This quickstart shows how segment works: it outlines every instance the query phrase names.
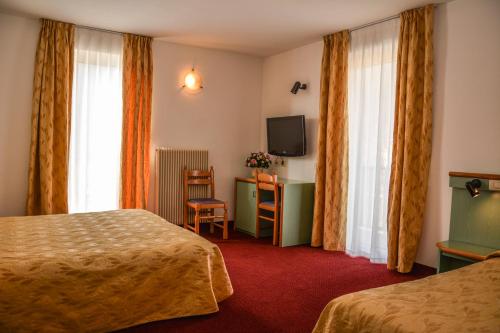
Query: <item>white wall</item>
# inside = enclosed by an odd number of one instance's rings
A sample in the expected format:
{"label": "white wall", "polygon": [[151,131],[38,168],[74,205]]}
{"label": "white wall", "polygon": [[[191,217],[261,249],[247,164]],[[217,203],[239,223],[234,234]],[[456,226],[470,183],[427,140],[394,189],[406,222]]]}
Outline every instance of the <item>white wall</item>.
{"label": "white wall", "polygon": [[[429,190],[423,233],[417,258],[417,262],[432,266],[436,265],[436,241],[448,239],[451,200],[451,191],[448,186],[448,171],[459,171],[500,173],[500,85],[500,39],[498,35],[500,28],[500,2],[495,0],[457,0],[437,7],[435,17],[435,68],[433,146]],[[280,176],[314,180],[316,154],[315,150],[318,115],[320,68],[322,52],[322,41],[283,53],[265,59],[263,69],[263,98],[261,126],[261,149],[266,148],[265,127],[265,118],[271,115],[304,114],[311,120],[311,126],[307,127],[310,152],[305,158],[288,158],[288,167],[279,169]],[[295,79],[309,83],[309,89],[296,95],[288,93]]]}
{"label": "white wall", "polygon": [[0,13],[0,45],[2,45],[0,53],[0,216],[21,215],[25,213],[29,157],[29,150],[31,134],[31,109],[32,87],[36,45],[39,31],[39,24],[38,20],[17,17]]}
{"label": "white wall", "polygon": [[[151,161],[154,162],[154,149],[158,146],[178,148],[201,148],[209,150],[209,163],[214,166],[216,173],[216,196],[231,202],[230,217],[232,218],[233,185],[234,177],[247,175],[248,171],[244,166],[245,155],[259,148],[262,71],[262,59],[235,53],[179,45],[155,40],[153,44],[154,70],[151,152]],[[0,55],[0,216],[25,214],[30,138],[32,86],[35,54],[39,30],[39,21],[0,13],[0,44],[2,48]],[[194,95],[187,94],[180,89],[183,74],[190,69],[193,62],[202,75],[205,87],[202,92]]]}
{"label": "white wall", "polygon": [[[245,176],[249,173],[243,164],[247,154],[258,149],[259,143],[262,72],[262,59],[255,57],[228,52],[180,45],[159,41],[153,43],[154,69],[151,163],[153,173],[154,149],[158,147],[209,149],[209,163],[214,166],[216,181],[216,196],[230,202],[230,219],[233,214],[233,189],[235,176]],[[190,70],[193,62],[203,77],[203,88],[198,94],[190,94],[180,89],[184,74]],[[153,189],[152,182],[150,194]]]}
{"label": "white wall", "polygon": [[435,267],[437,257],[435,243],[448,238],[451,201],[451,190],[448,186],[448,171],[484,172],[500,174],[500,0],[457,0],[437,7],[435,18],[435,69],[433,147],[428,195],[423,234],[418,255],[417,261]]}
{"label": "white wall", "polygon": [[[284,178],[315,181],[315,174],[317,135],[320,77],[323,42],[319,41],[314,43],[279,54],[265,59],[263,67],[262,100],[261,139],[261,150],[267,151],[266,117],[270,117],[290,115],[306,115],[306,128],[307,154],[303,157],[285,158],[286,162],[285,167],[274,167],[279,176]],[[307,84],[307,90],[301,90],[295,95],[289,92],[296,80]]]}

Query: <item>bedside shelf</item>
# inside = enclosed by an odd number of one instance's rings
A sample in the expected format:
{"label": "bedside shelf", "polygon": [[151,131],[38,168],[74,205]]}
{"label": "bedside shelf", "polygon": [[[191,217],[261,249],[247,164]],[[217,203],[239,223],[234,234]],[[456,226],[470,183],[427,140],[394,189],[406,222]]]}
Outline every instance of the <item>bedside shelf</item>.
{"label": "bedside shelf", "polygon": [[486,259],[489,255],[498,250],[492,248],[483,246],[450,240],[451,241],[439,242],[437,243],[439,258],[438,269],[438,273],[442,273],[466,266]]}
{"label": "bedside shelf", "polygon": [[445,253],[468,258],[472,260],[481,261],[486,259],[488,255],[496,251],[496,249],[487,247],[480,246],[463,242],[455,241],[449,240],[451,241],[438,242],[437,246],[441,251]]}
{"label": "bedside shelf", "polygon": [[448,241],[439,242],[435,245],[438,247],[439,257],[438,273],[444,272],[465,266],[469,264],[485,260],[488,256],[496,251],[496,249],[463,242],[450,240]]}

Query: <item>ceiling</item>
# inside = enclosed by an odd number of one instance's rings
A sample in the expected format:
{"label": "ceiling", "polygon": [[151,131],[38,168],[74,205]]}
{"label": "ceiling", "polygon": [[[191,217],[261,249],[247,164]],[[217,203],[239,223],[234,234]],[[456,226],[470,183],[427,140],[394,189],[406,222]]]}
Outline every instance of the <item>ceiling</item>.
{"label": "ceiling", "polygon": [[267,56],[279,53],[320,39],[323,35],[347,28],[352,28],[397,14],[404,10],[424,5],[428,3],[445,2],[445,0],[433,1],[427,0],[234,0],[0,0],[0,11],[35,18],[42,17],[105,29],[147,35],[163,40],[178,43],[234,51],[252,55]]}

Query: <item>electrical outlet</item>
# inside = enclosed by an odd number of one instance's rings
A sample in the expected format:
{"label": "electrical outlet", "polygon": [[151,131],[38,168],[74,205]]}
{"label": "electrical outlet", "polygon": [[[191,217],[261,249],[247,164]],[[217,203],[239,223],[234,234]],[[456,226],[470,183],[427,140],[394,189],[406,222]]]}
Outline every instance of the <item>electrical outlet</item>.
{"label": "electrical outlet", "polygon": [[500,191],[500,180],[489,180],[489,190],[492,191]]}
{"label": "electrical outlet", "polygon": [[286,160],[282,157],[276,157],[274,158],[272,163],[277,167],[285,167],[286,163]]}

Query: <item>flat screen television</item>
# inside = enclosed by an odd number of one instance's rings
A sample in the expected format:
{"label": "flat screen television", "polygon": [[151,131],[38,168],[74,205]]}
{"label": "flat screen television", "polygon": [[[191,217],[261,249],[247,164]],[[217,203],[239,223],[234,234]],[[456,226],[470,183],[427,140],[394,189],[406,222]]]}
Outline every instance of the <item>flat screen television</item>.
{"label": "flat screen television", "polygon": [[305,118],[303,114],[298,116],[292,116],[267,118],[267,131],[268,153],[277,156],[287,156],[289,157],[304,156],[306,153]]}

